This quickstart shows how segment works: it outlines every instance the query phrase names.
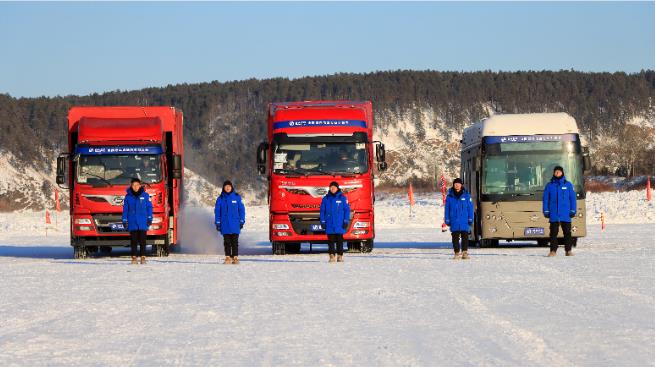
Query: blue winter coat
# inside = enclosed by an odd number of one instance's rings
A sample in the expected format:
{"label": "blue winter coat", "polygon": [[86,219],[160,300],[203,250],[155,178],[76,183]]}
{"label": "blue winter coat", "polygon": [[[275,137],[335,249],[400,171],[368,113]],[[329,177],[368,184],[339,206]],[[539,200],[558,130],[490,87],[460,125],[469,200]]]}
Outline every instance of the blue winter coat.
{"label": "blue winter coat", "polygon": [[450,232],[463,232],[470,233],[470,229],[474,219],[474,213],[473,204],[469,193],[463,188],[460,197],[456,196],[453,187],[448,192],[444,214],[444,221],[450,228]]}
{"label": "blue winter coat", "polygon": [[148,227],[148,222],[151,222],[153,217],[153,210],[149,195],[142,188],[137,192],[136,196],[133,194],[129,186],[126,191],[127,193],[124,198],[123,205],[122,221],[128,223],[128,231],[145,230],[147,231]]}
{"label": "blue winter coat", "polygon": [[347,199],[340,190],[335,194],[329,193],[323,197],[320,208],[320,221],[327,234],[344,234],[349,223],[350,219],[350,207],[347,201]]}
{"label": "blue winter coat", "polygon": [[543,212],[544,216],[548,217],[551,223],[558,222],[571,222],[571,217],[575,215],[577,211],[576,194],[573,186],[563,175],[560,179],[553,177],[549,183],[545,186],[543,197]]}
{"label": "blue winter coat", "polygon": [[216,201],[215,208],[215,224],[219,227],[222,234],[239,234],[241,225],[245,224],[245,207],[240,196],[234,190],[228,194],[224,191],[220,194]]}

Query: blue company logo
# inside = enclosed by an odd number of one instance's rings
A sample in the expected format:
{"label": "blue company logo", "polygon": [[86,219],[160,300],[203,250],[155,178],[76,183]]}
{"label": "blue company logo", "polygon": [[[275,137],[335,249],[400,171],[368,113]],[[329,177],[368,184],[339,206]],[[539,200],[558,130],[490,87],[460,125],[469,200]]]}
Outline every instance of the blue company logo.
{"label": "blue company logo", "polygon": [[313,127],[328,127],[332,126],[337,127],[355,127],[366,128],[366,122],[362,120],[292,120],[286,121],[275,122],[273,128],[276,129],[292,128]]}
{"label": "blue company logo", "polygon": [[522,143],[545,142],[574,141],[578,140],[576,134],[560,134],[558,135],[525,135],[503,136],[497,136],[485,137],[484,140],[487,144],[504,143]]}
{"label": "blue company logo", "polygon": [[123,154],[161,154],[163,151],[161,146],[103,146],[99,147],[76,147],[76,154],[91,155],[100,155]]}

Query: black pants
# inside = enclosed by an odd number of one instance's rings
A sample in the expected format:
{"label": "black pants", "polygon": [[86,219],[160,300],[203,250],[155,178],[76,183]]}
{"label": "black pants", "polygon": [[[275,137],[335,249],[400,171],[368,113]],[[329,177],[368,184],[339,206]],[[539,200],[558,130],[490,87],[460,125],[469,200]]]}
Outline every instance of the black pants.
{"label": "black pants", "polygon": [[453,232],[451,233],[452,237],[452,241],[453,247],[455,253],[459,253],[460,251],[460,245],[459,241],[461,236],[461,250],[464,251],[468,251],[469,234],[466,232],[456,231],[458,232]]}
{"label": "black pants", "polygon": [[337,253],[339,255],[343,255],[343,235],[341,234],[328,234],[328,242],[329,254],[333,254]]}
{"label": "black pants", "polygon": [[137,255],[137,245],[140,245],[140,256],[145,256],[146,246],[146,230],[137,230],[135,231],[130,231],[131,241],[131,256],[136,257]]}
{"label": "black pants", "polygon": [[225,256],[230,257],[237,257],[238,255],[238,242],[239,234],[224,234],[223,236],[224,242]]}
{"label": "black pants", "polygon": [[559,230],[559,226],[561,226],[564,235],[564,239],[565,251],[571,251],[572,247],[571,222],[551,222],[550,225],[550,251],[557,251],[559,243],[557,238]]}

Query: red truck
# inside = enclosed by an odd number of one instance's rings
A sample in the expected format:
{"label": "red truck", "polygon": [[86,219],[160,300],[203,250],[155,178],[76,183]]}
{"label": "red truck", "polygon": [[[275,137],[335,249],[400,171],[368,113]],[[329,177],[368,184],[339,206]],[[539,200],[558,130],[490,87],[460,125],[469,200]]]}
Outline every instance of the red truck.
{"label": "red truck", "polygon": [[267,175],[269,186],[269,236],[274,254],[299,253],[302,243],[316,244],[327,243],[327,236],[319,220],[319,211],[322,198],[328,191],[329,182],[337,181],[348,200],[351,208],[350,222],[344,238],[350,251],[371,252],[374,245],[374,168],[381,172],[386,169],[384,144],[373,141],[373,110],[371,101],[307,101],[303,102],[271,103],[268,107],[268,141],[261,143],[257,151],[257,164],[259,173]]}
{"label": "red truck", "polygon": [[167,256],[170,248],[178,243],[178,219],[183,189],[183,116],[181,111],[172,107],[72,107],[68,115],[68,150],[57,158],[57,182],[61,187],[70,189],[70,234],[75,258],[84,258],[93,253],[110,253],[113,247],[129,245],[129,234],[122,224],[122,206],[127,187],[134,176],[140,178],[150,196],[153,207],[153,222],[147,233],[147,244],[152,245],[155,256]]}

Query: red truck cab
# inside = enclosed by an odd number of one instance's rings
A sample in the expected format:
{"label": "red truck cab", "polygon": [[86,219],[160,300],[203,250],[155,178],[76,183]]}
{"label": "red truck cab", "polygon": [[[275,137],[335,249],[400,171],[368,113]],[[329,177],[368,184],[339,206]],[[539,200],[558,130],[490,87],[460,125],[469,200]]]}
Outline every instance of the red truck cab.
{"label": "red truck cab", "polygon": [[384,146],[381,142],[373,142],[373,110],[371,101],[309,101],[303,102],[271,103],[268,107],[268,140],[260,145],[257,152],[258,172],[267,175],[269,186],[269,236],[274,254],[298,253],[302,243],[327,243],[327,236],[319,218],[321,200],[326,193],[330,182],[337,180],[351,207],[350,223],[344,238],[350,251],[371,252],[375,238],[374,219],[374,169],[381,171],[386,169]]}
{"label": "red truck cab", "polygon": [[122,207],[124,197],[133,177],[139,178],[145,190],[150,196],[153,208],[153,222],[147,232],[147,244],[152,246],[156,256],[166,256],[171,248],[177,245],[177,226],[183,186],[183,116],[181,111],[171,107],[72,107],[68,116],[68,151],[59,156],[57,163],[57,184],[70,190],[70,222],[71,244],[74,248],[75,258],[84,258],[91,253],[109,253],[114,246],[129,246],[129,234],[122,224]]}

